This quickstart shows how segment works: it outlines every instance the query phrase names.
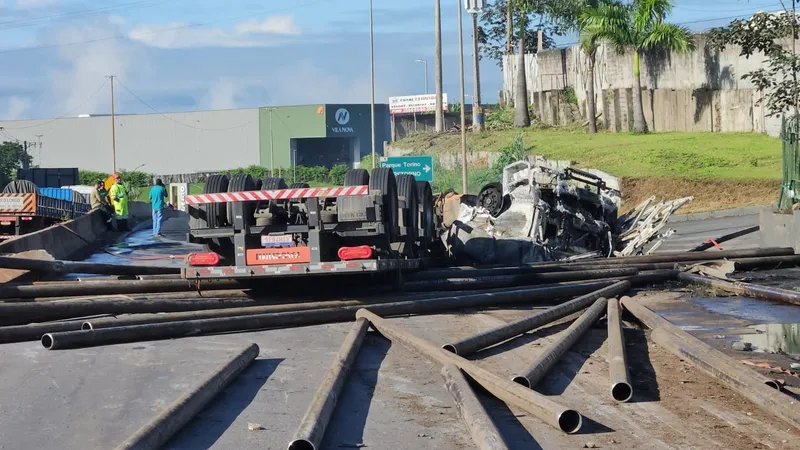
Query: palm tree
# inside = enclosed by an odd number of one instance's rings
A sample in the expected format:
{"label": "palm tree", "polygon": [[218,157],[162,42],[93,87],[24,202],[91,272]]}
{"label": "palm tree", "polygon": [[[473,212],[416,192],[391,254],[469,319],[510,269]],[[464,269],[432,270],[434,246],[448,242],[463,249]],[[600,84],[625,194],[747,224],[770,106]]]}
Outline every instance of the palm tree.
{"label": "palm tree", "polygon": [[525,37],[527,30],[527,17],[532,8],[532,0],[513,0],[514,6],[522,13],[519,21],[518,58],[516,71],[515,92],[514,102],[515,108],[515,117],[514,126],[519,128],[530,126],[530,118],[528,108],[528,98],[526,78],[525,59]]}
{"label": "palm tree", "polygon": [[621,53],[627,50],[633,51],[634,91],[634,131],[638,133],[647,132],[642,100],[640,73],[640,59],[644,52],[656,49],[661,49],[677,52],[687,52],[695,49],[695,44],[687,28],[663,22],[663,18],[671,12],[673,6],[671,0],[633,0],[632,4],[623,4],[618,1],[602,2],[595,8],[590,8],[582,14],[583,31],[582,38],[592,39],[596,42],[606,42]]}

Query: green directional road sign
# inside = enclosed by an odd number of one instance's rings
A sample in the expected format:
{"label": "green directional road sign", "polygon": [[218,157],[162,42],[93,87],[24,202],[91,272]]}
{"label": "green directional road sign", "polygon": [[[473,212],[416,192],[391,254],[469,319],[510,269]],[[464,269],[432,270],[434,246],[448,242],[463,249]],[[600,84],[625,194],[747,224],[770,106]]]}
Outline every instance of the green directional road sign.
{"label": "green directional road sign", "polygon": [[390,167],[396,175],[401,174],[410,174],[414,176],[417,181],[424,181],[433,182],[433,158],[429,155],[421,156],[382,157],[380,167]]}

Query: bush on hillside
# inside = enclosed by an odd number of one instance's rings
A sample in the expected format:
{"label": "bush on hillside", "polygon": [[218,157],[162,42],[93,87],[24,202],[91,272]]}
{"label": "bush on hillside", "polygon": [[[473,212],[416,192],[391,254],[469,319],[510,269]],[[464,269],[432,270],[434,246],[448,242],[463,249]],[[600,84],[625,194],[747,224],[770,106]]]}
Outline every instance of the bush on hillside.
{"label": "bush on hillside", "polygon": [[[119,173],[124,183],[130,187],[143,187],[152,185],[153,175],[149,173],[137,171],[118,170]],[[98,180],[104,180],[110,176],[110,173],[86,170],[79,170],[79,176],[80,184],[83,185],[93,186]]]}

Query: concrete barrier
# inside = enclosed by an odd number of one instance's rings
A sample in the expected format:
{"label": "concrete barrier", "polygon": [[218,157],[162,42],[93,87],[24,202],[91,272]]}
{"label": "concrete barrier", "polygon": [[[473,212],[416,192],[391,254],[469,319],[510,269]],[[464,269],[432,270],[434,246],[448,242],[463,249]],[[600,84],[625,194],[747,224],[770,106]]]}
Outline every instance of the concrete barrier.
{"label": "concrete barrier", "polygon": [[99,244],[102,237],[107,231],[105,222],[101,214],[97,211],[93,211],[85,216],[10,240],[0,243],[0,254],[20,253],[33,250],[44,250],[56,259],[62,259],[66,260],[80,258],[84,256],[93,249],[91,244]]}
{"label": "concrete barrier", "polygon": [[760,233],[760,245],[763,247],[793,247],[796,252],[800,253],[800,211],[782,212],[777,212],[770,208],[762,210],[759,217]]}

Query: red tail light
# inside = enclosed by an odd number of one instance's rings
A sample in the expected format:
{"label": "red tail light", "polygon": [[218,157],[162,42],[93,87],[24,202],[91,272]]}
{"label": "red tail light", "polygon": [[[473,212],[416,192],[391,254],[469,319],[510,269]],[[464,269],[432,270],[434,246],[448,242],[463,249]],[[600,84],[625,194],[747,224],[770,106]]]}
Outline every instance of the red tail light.
{"label": "red tail light", "polygon": [[33,217],[28,216],[25,216],[21,217],[21,220],[24,221],[32,221],[33,219]]}
{"label": "red tail light", "polygon": [[189,254],[186,258],[187,262],[190,266],[213,266],[217,265],[220,261],[219,255],[213,252],[204,252],[202,253],[193,253]]}
{"label": "red tail light", "polygon": [[370,246],[364,245],[363,246],[351,247],[341,247],[338,251],[338,256],[342,261],[355,260],[359,260],[368,259],[373,256],[373,250]]}

